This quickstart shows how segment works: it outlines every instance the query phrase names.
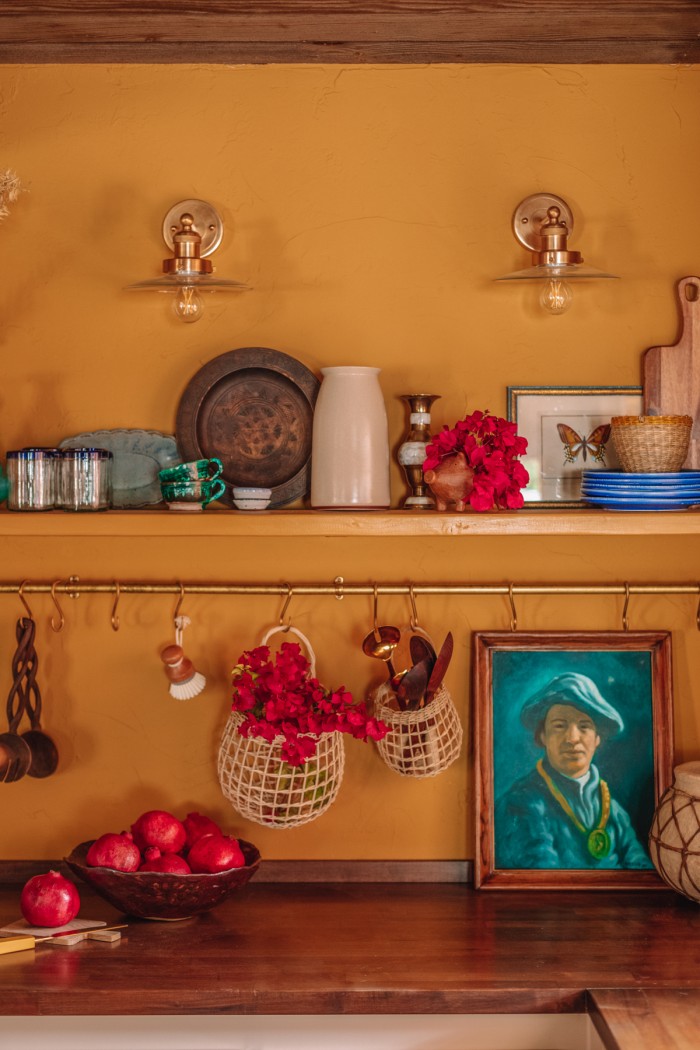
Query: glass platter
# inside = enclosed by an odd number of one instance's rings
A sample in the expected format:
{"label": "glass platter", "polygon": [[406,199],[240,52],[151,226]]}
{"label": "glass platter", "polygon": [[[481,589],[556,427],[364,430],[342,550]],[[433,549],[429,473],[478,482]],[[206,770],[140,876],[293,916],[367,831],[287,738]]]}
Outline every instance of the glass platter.
{"label": "glass platter", "polygon": [[159,470],[182,462],[175,437],[155,430],[133,429],[122,428],[87,432],[63,439],[57,447],[64,448],[91,447],[108,449],[113,455],[112,484],[113,492],[112,506],[116,509],[130,509],[150,506],[163,502],[158,477]]}

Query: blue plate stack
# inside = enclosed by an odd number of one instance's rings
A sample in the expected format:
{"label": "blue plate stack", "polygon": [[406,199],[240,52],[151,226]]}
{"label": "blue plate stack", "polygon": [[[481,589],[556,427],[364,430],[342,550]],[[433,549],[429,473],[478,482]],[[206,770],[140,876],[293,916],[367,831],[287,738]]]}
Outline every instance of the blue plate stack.
{"label": "blue plate stack", "polygon": [[582,474],[581,491],[582,498],[586,503],[609,510],[638,511],[657,511],[680,510],[700,506],[700,471],[688,470],[672,473],[629,473],[618,471],[584,470]]}

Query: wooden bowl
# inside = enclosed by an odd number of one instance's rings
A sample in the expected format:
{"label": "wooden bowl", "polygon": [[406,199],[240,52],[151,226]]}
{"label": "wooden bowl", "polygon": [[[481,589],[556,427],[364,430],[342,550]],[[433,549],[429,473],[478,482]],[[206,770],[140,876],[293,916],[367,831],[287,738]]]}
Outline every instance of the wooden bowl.
{"label": "wooden bowl", "polygon": [[94,839],[80,844],[64,859],[70,870],[121,912],[140,918],[158,920],[175,920],[188,918],[209,911],[221,903],[246,884],[255,873],[260,863],[260,854],[255,846],[243,840],[238,840],[246,862],[244,867],[232,868],[217,874],[176,874],[152,872],[139,872],[127,873],[104,867],[89,866],[86,862],[86,855]]}

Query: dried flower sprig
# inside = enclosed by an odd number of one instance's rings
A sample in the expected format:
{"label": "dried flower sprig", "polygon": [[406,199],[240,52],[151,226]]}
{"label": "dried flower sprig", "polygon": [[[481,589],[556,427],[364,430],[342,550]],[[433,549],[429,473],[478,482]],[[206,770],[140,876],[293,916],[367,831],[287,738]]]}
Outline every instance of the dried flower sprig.
{"label": "dried flower sprig", "polygon": [[343,686],[331,691],[310,675],[310,665],[297,643],[284,643],[273,659],[268,646],[261,646],[243,653],[233,671],[233,710],[241,712],[245,717],[238,730],[242,736],[259,736],[271,742],[278,737],[283,738],[281,756],[290,766],[300,766],[316,753],[318,733],[341,732],[361,740],[382,740],[389,728],[369,715],[364,703],[355,703],[352,696]]}
{"label": "dried flower sprig", "polygon": [[0,173],[0,221],[4,220],[9,214],[9,209],[8,205],[16,201],[21,191],[21,185],[18,175],[13,171],[8,169]]}

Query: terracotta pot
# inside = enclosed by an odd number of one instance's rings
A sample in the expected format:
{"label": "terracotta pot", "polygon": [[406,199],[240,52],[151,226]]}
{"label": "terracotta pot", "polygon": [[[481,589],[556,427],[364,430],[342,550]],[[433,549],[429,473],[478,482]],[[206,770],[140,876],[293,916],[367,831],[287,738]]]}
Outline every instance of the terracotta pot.
{"label": "terracotta pot", "polygon": [[454,509],[459,512],[464,511],[473,486],[474,470],[467,465],[466,458],[462,452],[458,452],[440,461],[436,468],[424,472],[424,477],[436,500],[437,511],[444,511],[454,504]]}

